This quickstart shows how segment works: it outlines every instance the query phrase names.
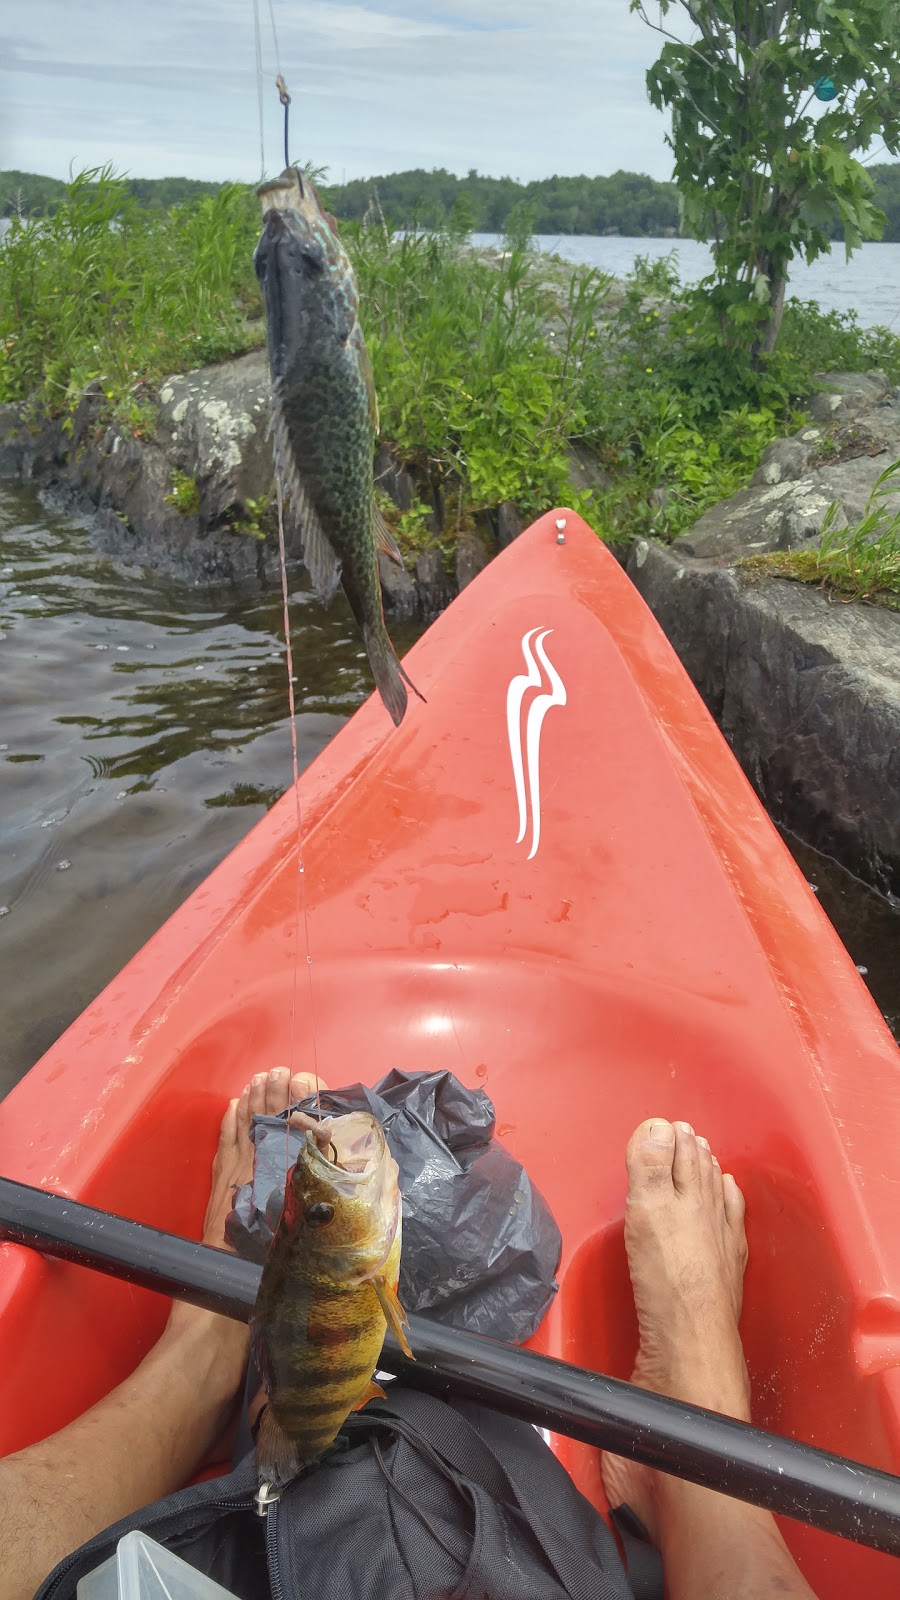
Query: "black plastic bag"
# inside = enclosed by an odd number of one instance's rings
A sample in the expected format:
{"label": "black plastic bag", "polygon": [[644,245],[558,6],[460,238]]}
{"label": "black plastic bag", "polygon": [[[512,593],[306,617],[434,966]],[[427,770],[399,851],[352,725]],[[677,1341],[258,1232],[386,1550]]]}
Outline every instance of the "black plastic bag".
{"label": "black plastic bag", "polygon": [[[451,1073],[443,1071],[417,1074],[390,1072],[374,1089],[358,1084],[339,1091],[322,1090],[318,1104],[326,1116],[367,1109],[382,1123],[391,1152],[398,1164],[404,1216],[399,1298],[407,1310],[429,1314],[446,1323],[509,1342],[523,1342],[537,1329],[555,1293],[562,1238],[551,1211],[521,1165],[493,1137],[496,1114],[485,1091],[465,1088]],[[255,1147],[254,1178],[238,1192],[225,1229],[237,1253],[261,1263],[280,1218],[287,1171],[296,1159],[303,1132],[286,1128],[283,1117],[258,1117],[250,1130]],[[314,1114],[318,1102],[314,1096],[299,1102],[298,1109]]]}

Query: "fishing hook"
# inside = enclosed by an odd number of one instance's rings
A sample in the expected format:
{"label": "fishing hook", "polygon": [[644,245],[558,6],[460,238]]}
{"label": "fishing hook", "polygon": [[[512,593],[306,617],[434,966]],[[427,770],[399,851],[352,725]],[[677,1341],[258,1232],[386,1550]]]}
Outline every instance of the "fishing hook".
{"label": "fishing hook", "polygon": [[289,110],[291,102],[291,98],[283,75],[279,72],[276,77],[276,87],[278,91],[280,102],[284,109],[284,160],[285,170],[290,165],[289,156]]}

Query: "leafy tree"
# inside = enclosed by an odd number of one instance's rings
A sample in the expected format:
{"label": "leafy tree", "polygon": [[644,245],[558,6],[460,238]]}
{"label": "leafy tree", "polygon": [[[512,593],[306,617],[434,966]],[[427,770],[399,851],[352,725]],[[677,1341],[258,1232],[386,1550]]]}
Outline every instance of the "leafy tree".
{"label": "leafy tree", "polygon": [[[658,0],[658,21],[651,20],[645,0],[630,0],[631,9],[668,40],[647,77],[652,104],[672,109],[671,145],[687,231],[711,240],[716,266],[709,293],[730,342],[758,356],[772,352],[780,329],[790,261],[798,254],[810,261],[829,248],[829,234],[836,208],[849,254],[865,238],[879,237],[886,220],[873,203],[873,180],[854,155],[880,136],[891,155],[900,149],[900,5],[891,0]],[[663,22],[670,12],[684,12],[692,38],[678,38]]]}

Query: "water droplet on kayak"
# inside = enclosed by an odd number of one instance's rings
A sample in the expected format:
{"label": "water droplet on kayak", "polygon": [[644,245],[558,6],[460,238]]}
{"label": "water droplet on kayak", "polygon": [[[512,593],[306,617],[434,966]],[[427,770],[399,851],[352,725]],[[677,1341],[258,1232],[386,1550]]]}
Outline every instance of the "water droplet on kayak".
{"label": "water droplet on kayak", "polygon": [[497,1126],[495,1130],[495,1133],[498,1138],[504,1138],[510,1133],[514,1131],[516,1125],[508,1123],[504,1123]]}
{"label": "water droplet on kayak", "polygon": [[819,894],[819,885],[809,882],[808,886],[814,894]]}
{"label": "water droplet on kayak", "polygon": [[860,975],[864,976],[864,977],[868,975],[868,967],[864,965],[857,965],[856,969]]}
{"label": "water droplet on kayak", "polygon": [[479,1063],[476,1068],[476,1076],[483,1079],[487,1077],[488,1071],[487,1063]]}
{"label": "water droplet on kayak", "polygon": [[70,860],[66,859],[63,859],[57,862],[57,870],[63,871],[69,869],[72,864]]}

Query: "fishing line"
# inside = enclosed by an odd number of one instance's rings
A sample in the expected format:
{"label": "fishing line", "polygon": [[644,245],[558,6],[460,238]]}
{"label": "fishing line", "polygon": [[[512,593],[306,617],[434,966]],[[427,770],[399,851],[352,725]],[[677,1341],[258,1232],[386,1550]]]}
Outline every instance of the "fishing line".
{"label": "fishing line", "polygon": [[263,71],[261,37],[259,10],[259,0],[253,0],[255,51],[256,74],[260,152],[260,183],[265,176],[263,85]]}
{"label": "fishing line", "polygon": [[[294,680],[284,519],[284,501],[280,475],[276,466],[275,481],[278,518],[278,531],[286,657],[288,676],[288,695],[292,752],[292,767],[297,835],[297,866],[295,898],[293,985],[292,989],[289,1063],[292,1076],[294,1066],[301,916],[304,928],[311,1034],[317,1110],[320,1110],[317,1035],[308,909],[302,842],[302,811],[299,787],[299,771]],[[286,1121],[286,1141],[289,1137],[290,1117]]]}

